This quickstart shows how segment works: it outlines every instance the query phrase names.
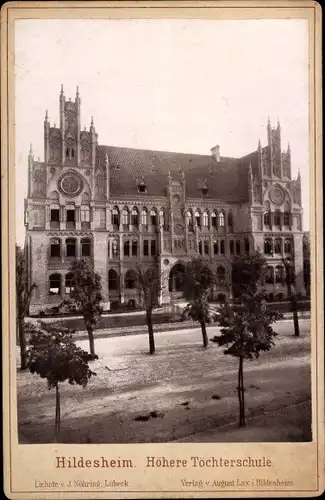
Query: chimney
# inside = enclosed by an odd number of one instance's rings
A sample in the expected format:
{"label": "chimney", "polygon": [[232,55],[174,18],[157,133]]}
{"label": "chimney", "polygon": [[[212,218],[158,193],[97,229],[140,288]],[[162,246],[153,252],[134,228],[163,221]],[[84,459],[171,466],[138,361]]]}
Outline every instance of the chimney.
{"label": "chimney", "polygon": [[220,160],[220,147],[221,146],[217,145],[210,149],[212,155],[219,164]]}

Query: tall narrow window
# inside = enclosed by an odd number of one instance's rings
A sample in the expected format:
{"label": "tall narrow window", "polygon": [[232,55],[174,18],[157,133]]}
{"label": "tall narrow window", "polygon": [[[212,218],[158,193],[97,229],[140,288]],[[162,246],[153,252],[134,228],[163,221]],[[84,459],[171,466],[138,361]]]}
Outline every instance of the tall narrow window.
{"label": "tall narrow window", "polygon": [[283,283],[284,279],[284,270],[283,266],[276,266],[275,273],[275,281],[278,283]]}
{"label": "tall narrow window", "polygon": [[199,241],[198,246],[199,250],[199,254],[202,255],[203,254],[202,247],[202,241]]}
{"label": "tall narrow window", "polygon": [[234,241],[232,240],[230,240],[229,244],[230,254],[233,255],[234,253]]}
{"label": "tall narrow window", "polygon": [[215,212],[212,212],[211,215],[211,226],[214,228],[216,228],[217,224],[217,217]]}
{"label": "tall narrow window", "polygon": [[130,256],[130,244],[129,240],[125,240],[127,241],[124,241],[124,256]]}
{"label": "tall narrow window", "polygon": [[277,254],[281,254],[282,252],[282,242],[280,238],[276,238],[274,244],[274,252]]}
{"label": "tall narrow window", "polygon": [[112,213],[112,223],[113,225],[118,227],[120,223],[119,218],[119,211],[117,207],[114,207]]}
{"label": "tall narrow window", "polygon": [[58,208],[56,209],[51,209],[50,218],[50,222],[58,222],[59,224],[60,218],[60,212]]}
{"label": "tall narrow window", "polygon": [[268,227],[272,226],[271,225],[271,213],[268,211],[264,213],[264,225]]}
{"label": "tall narrow window", "polygon": [[160,221],[160,223],[164,230],[165,229],[166,229],[167,224],[166,223],[166,217],[164,209],[161,209],[159,213]]}
{"label": "tall narrow window", "polygon": [[124,208],[122,212],[122,223],[124,226],[128,226],[129,222],[129,213],[127,208]]}
{"label": "tall narrow window", "polygon": [[157,224],[157,213],[155,209],[152,209],[150,213],[150,221],[152,226],[156,226]]}
{"label": "tall narrow window", "polygon": [[195,218],[197,227],[201,227],[201,216],[199,211],[198,210],[195,214]]}
{"label": "tall narrow window", "polygon": [[189,211],[187,213],[187,222],[188,226],[192,226],[193,224],[193,218],[192,213],[193,212]]}
{"label": "tall narrow window", "polygon": [[81,222],[90,222],[90,210],[88,206],[85,205],[81,207]]}
{"label": "tall narrow window", "polygon": [[69,257],[76,257],[76,240],[72,238],[68,238],[66,241],[66,256]]}
{"label": "tall narrow window", "polygon": [[225,281],[225,275],[226,277],[225,268],[222,266],[218,266],[217,271],[217,277],[219,284],[223,284]]}
{"label": "tall narrow window", "polygon": [[204,242],[204,253],[205,255],[209,255],[209,243],[206,239]]}
{"label": "tall narrow window", "polygon": [[225,242],[226,241],[222,240],[220,242],[220,252],[223,256],[225,253]]}
{"label": "tall narrow window", "polygon": [[143,252],[144,256],[149,256],[149,242],[148,240],[144,240],[143,243]]}
{"label": "tall narrow window", "polygon": [[224,214],[222,211],[219,215],[219,225],[220,227],[224,227],[225,225],[225,219]]}
{"label": "tall narrow window", "polygon": [[278,210],[277,209],[274,213],[274,225],[276,226],[280,226],[281,224],[281,212]]}
{"label": "tall narrow window", "polygon": [[115,269],[110,269],[108,275],[108,284],[109,290],[118,290],[118,286],[119,282],[118,275]]}
{"label": "tall narrow window", "polygon": [[65,278],[65,294],[70,294],[73,289],[73,277],[74,279],[73,272],[72,274],[71,272],[67,274]]}
{"label": "tall narrow window", "polygon": [[49,294],[52,295],[60,295],[61,293],[61,275],[56,273],[49,276]]}
{"label": "tall narrow window", "polygon": [[288,239],[286,239],[284,243],[284,252],[287,254],[292,254],[292,241]]}
{"label": "tall narrow window", "polygon": [[208,214],[206,211],[203,214],[203,225],[204,227],[208,227],[209,223],[209,219]]}
{"label": "tall narrow window", "polygon": [[82,238],[81,241],[81,256],[84,257],[90,257],[91,255],[91,240],[88,238]]}
{"label": "tall narrow window", "polygon": [[233,217],[232,212],[229,212],[228,215],[228,226],[231,231],[233,227]]}
{"label": "tall narrow window", "polygon": [[219,248],[218,241],[214,241],[213,244],[214,254],[217,255],[218,255],[219,251]]}
{"label": "tall narrow window", "polygon": [[145,226],[149,225],[148,224],[148,213],[146,209],[143,209],[141,213],[141,224]]}
{"label": "tall narrow window", "polygon": [[273,248],[272,239],[270,239],[268,238],[264,240],[264,253],[268,255],[271,255],[273,252]]}
{"label": "tall narrow window", "polygon": [[54,238],[56,239],[51,239],[50,246],[50,254],[51,258],[60,258],[61,256],[61,244],[60,239]]}
{"label": "tall narrow window", "polygon": [[75,154],[75,152],[73,148],[71,150],[71,157],[74,158]]}
{"label": "tall narrow window", "polygon": [[236,253],[238,256],[241,252],[241,244],[240,240],[236,240]]}
{"label": "tall narrow window", "polygon": [[68,222],[75,222],[75,209],[70,208],[66,210],[67,223]]}
{"label": "tall narrow window", "polygon": [[284,219],[284,225],[286,226],[290,226],[290,212],[286,211],[285,213],[284,211],[283,221]]}
{"label": "tall narrow window", "polygon": [[136,276],[133,270],[129,270],[126,272],[125,279],[125,286],[127,289],[131,289],[135,288],[136,282]]}
{"label": "tall narrow window", "polygon": [[151,256],[155,256],[156,254],[156,242],[155,240],[151,240]]}
{"label": "tall narrow window", "polygon": [[131,220],[132,225],[137,227],[139,223],[138,209],[134,208],[132,210],[132,222]]}
{"label": "tall narrow window", "polygon": [[137,242],[138,241],[134,240],[132,242],[132,256],[137,256]]}
{"label": "tall narrow window", "polygon": [[113,240],[112,243],[112,253],[113,257],[117,257],[118,255],[118,242],[115,240]]}
{"label": "tall narrow window", "polygon": [[245,238],[245,252],[248,254],[250,251],[250,246],[249,239],[247,238]]}

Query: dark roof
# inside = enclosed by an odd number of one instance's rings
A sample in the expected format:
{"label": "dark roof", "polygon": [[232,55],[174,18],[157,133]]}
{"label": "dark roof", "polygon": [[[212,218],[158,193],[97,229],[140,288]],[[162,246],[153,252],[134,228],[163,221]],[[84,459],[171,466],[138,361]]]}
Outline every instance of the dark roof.
{"label": "dark roof", "polygon": [[[166,196],[166,189],[169,171],[173,179],[180,179],[183,171],[185,176],[187,198],[193,198],[216,199],[231,202],[243,202],[248,201],[248,169],[249,163],[240,159],[222,157],[218,163],[211,155],[201,155],[136,149],[98,145],[96,159],[97,166],[105,164],[106,153],[110,166],[110,196],[133,195],[139,194],[137,187],[143,177],[147,190],[146,196]],[[208,195],[203,195],[202,188],[206,184],[208,188]]]}

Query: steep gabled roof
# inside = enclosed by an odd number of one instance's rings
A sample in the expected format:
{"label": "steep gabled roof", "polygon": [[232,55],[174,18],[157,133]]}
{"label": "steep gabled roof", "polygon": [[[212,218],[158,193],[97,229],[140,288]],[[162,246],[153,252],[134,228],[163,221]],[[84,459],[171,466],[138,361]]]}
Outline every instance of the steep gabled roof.
{"label": "steep gabled roof", "polygon": [[[186,193],[187,198],[195,198],[214,199],[229,202],[243,202],[248,201],[248,162],[233,158],[222,157],[218,163],[211,155],[201,155],[137,149],[98,145],[96,158],[97,166],[104,165],[106,154],[110,165],[110,190],[111,196],[138,195],[138,184],[143,177],[147,190],[142,196],[166,196],[166,189],[169,171],[173,179],[180,178],[182,171],[185,175]],[[207,196],[202,194],[202,187],[206,184],[208,188]]]}

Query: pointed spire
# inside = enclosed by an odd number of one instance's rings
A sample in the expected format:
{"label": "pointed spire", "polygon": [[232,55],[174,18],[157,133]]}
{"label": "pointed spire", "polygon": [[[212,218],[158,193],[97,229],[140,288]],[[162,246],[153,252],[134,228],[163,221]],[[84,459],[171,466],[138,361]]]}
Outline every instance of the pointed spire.
{"label": "pointed spire", "polygon": [[94,126],[93,116],[91,116],[91,126]]}
{"label": "pointed spire", "polygon": [[287,151],[290,155],[291,152],[291,149],[290,142],[288,142],[288,146]]}
{"label": "pointed spire", "polygon": [[61,90],[60,93],[62,97],[64,95],[63,84],[61,84]]}
{"label": "pointed spire", "polygon": [[259,137],[258,142],[258,150],[261,150],[261,141]]}
{"label": "pointed spire", "polygon": [[48,110],[46,110],[45,119],[45,121],[48,121]]}
{"label": "pointed spire", "polygon": [[297,178],[300,182],[301,178],[300,167],[299,169],[298,167],[298,176]]}
{"label": "pointed spire", "polygon": [[271,127],[270,116],[268,116],[268,125],[267,123],[268,127]]}
{"label": "pointed spire", "polygon": [[56,124],[55,121],[53,126],[55,127],[53,128],[56,128]]}
{"label": "pointed spire", "polygon": [[105,166],[108,167],[109,165],[109,163],[107,151],[105,153]]}
{"label": "pointed spire", "polygon": [[277,119],[277,129],[280,129],[280,125],[279,116]]}
{"label": "pointed spire", "polygon": [[79,86],[77,86],[76,93],[76,97],[79,97]]}
{"label": "pointed spire", "polygon": [[30,143],[30,147],[29,152],[30,155],[33,155],[33,152],[32,143]]}

